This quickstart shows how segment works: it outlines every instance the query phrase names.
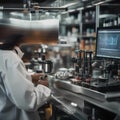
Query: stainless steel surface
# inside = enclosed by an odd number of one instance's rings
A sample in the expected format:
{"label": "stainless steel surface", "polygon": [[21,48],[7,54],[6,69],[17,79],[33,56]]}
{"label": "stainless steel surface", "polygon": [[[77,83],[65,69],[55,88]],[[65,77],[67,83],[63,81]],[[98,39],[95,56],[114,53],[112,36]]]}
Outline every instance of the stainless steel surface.
{"label": "stainless steel surface", "polygon": [[84,113],[83,114],[82,109],[84,107],[80,107],[77,103],[76,105],[76,101],[75,103],[74,100],[70,100],[66,98],[66,92],[65,94],[61,94],[61,91],[59,91],[56,89],[54,89],[54,95],[52,97],[53,100],[51,100],[51,103],[57,107],[59,109],[70,115],[74,117],[78,120],[87,120],[88,116]]}
{"label": "stainless steel surface", "polygon": [[84,95],[100,101],[104,101],[108,100],[112,101],[110,100],[120,100],[120,92],[118,91],[119,92],[114,91],[116,92],[108,92],[104,93],[94,90],[93,90],[89,88],[84,87],[73,84],[69,81],[65,81],[61,80],[60,82],[60,80],[56,82],[56,85],[59,84],[58,88],[59,86],[60,88],[68,90],[75,93]]}
{"label": "stainless steel surface", "polygon": [[[72,109],[61,100],[61,97],[57,97],[53,95],[52,94],[51,98],[61,105],[64,109],[65,107],[65,110],[68,112],[66,113],[73,114],[75,113],[75,109]],[[54,103],[54,102],[53,101],[53,103]]]}
{"label": "stainless steel surface", "polygon": [[105,96],[106,99],[109,100],[113,101],[114,100],[120,100],[120,92],[109,92],[111,93],[106,93]]}
{"label": "stainless steel surface", "polygon": [[58,84],[59,86],[57,87],[61,87],[59,88],[65,89],[78,94],[82,94],[90,97],[97,100],[101,101],[105,101],[105,94],[99,92],[91,89],[76,85],[75,85],[68,81],[66,81],[60,80],[62,81],[58,81],[57,80],[56,85]]}
{"label": "stainless steel surface", "polygon": [[[112,95],[112,93],[110,94],[104,95],[106,94],[99,94],[103,97],[99,98],[99,96],[97,99],[97,95],[98,97],[99,95],[98,96],[99,92],[97,92],[94,94],[91,93],[95,91],[91,91],[91,90],[89,91],[88,89],[84,89],[83,87],[76,86],[75,89],[72,89],[74,86],[76,85],[74,85],[71,87],[70,87],[71,85],[71,83],[67,81],[64,81],[56,80],[53,82],[57,85],[53,85],[53,89],[55,96],[60,96],[67,100],[68,100],[77,104],[80,109],[81,109],[80,112],[84,109],[84,103],[85,101],[94,105],[98,107],[111,112],[115,114],[120,115],[120,101],[108,101],[104,98],[106,97],[110,97],[108,96]],[[62,83],[66,83],[64,85],[64,87],[62,87],[60,86],[64,84]],[[85,95],[84,93],[88,92],[87,91],[89,92]],[[72,90],[67,90],[69,89],[67,88],[72,88],[70,89]],[[80,87],[80,91],[79,89]],[[90,92],[90,96],[89,94]],[[114,96],[114,93],[113,94]]]}

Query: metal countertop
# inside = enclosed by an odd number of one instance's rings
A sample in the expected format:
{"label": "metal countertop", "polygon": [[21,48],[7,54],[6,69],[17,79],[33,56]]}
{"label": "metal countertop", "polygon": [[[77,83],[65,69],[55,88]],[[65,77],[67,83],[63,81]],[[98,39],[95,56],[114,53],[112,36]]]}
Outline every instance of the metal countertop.
{"label": "metal countertop", "polygon": [[117,96],[119,96],[120,93],[119,92],[114,94],[115,93],[109,93],[107,94],[96,91],[91,89],[76,85],[73,84],[69,81],[59,80],[55,80],[52,90],[53,90],[54,94],[59,100],[65,102],[63,101],[68,101],[65,103],[68,107],[68,105],[66,104],[69,100],[69,104],[73,103],[77,104],[81,111],[84,107],[84,103],[85,101],[90,103],[98,107],[106,110],[113,113],[119,115],[120,117],[120,100],[114,100],[110,101],[106,99],[112,96],[113,98]]}

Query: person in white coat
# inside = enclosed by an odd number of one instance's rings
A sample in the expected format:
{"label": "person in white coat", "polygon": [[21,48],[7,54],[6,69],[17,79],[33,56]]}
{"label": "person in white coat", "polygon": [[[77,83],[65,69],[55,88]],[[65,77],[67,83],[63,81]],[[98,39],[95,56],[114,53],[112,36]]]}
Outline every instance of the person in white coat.
{"label": "person in white coat", "polygon": [[38,108],[42,106],[47,100],[49,100],[51,94],[51,90],[47,87],[43,85],[39,84],[36,86],[35,87],[32,81],[32,76],[30,76],[26,70],[23,62],[20,57],[21,56],[22,58],[22,52],[18,51],[18,54],[15,53],[14,48],[19,42],[20,41],[22,41],[23,37],[23,36],[19,34],[20,35],[15,35],[11,37],[9,37],[9,41],[8,41],[5,43],[0,45],[0,120],[40,120],[38,112]]}

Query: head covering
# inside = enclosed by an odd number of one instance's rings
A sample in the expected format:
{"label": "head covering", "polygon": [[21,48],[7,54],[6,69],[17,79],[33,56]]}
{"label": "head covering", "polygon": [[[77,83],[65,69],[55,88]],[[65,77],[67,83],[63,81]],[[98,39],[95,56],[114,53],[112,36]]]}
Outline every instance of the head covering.
{"label": "head covering", "polygon": [[7,37],[4,42],[4,43],[0,45],[0,49],[5,50],[11,50],[16,46],[17,46],[21,43],[23,42],[24,36],[24,35],[19,33],[17,34],[13,34],[9,36],[7,36]]}

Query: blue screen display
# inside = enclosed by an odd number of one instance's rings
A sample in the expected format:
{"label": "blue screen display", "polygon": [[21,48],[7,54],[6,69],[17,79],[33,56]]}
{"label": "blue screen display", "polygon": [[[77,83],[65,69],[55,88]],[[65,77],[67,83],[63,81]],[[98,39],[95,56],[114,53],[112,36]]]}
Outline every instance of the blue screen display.
{"label": "blue screen display", "polygon": [[99,57],[111,58],[115,58],[120,59],[120,29],[98,29],[97,33],[96,46],[96,56]]}

